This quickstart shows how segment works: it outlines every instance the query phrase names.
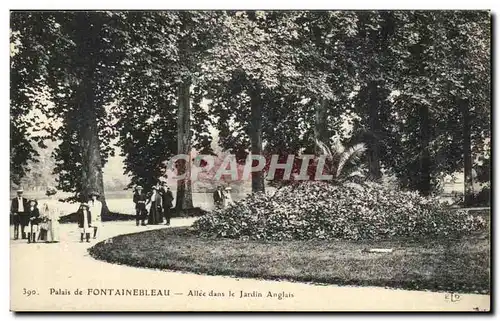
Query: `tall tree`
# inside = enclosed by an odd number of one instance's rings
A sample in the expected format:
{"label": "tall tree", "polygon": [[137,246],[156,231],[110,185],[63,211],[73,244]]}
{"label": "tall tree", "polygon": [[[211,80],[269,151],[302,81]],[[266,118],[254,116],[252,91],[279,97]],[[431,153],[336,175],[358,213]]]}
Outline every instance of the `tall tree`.
{"label": "tall tree", "polygon": [[[403,186],[417,190],[426,195],[437,187],[442,176],[446,174],[452,174],[464,168],[464,148],[469,149],[464,141],[464,129],[470,129],[474,142],[471,149],[482,150],[489,135],[489,84],[489,21],[486,13],[458,11],[421,11],[401,12],[397,11],[393,13],[396,27],[392,44],[394,75],[393,91],[389,98],[392,106],[387,127],[392,135],[388,135],[386,164],[391,167],[400,179]],[[459,99],[475,99],[482,110],[466,118],[475,125],[464,125],[464,112],[473,108],[464,109]],[[466,82],[467,77],[474,79],[470,86]]]}
{"label": "tall tree", "polygon": [[388,134],[386,130],[387,124],[387,114],[390,109],[387,103],[387,99],[391,91],[392,81],[395,71],[393,67],[394,57],[392,53],[393,47],[395,24],[395,18],[392,12],[386,11],[362,11],[357,13],[358,20],[357,27],[358,31],[355,42],[358,54],[356,58],[357,66],[357,80],[359,88],[356,97],[356,110],[360,117],[356,123],[356,130],[360,132],[361,140],[366,142],[368,149],[368,157],[369,171],[372,178],[381,179],[381,169],[385,146]]}
{"label": "tall tree", "polygon": [[[354,31],[354,14],[335,12],[270,12],[239,12],[228,15],[226,23],[225,41],[215,49],[217,59],[223,57],[222,61],[214,62],[212,69],[222,70],[215,81],[221,84],[208,94],[212,101],[211,108],[218,120],[217,125],[223,137],[229,137],[221,142],[226,148],[239,149],[235,153],[244,159],[248,154],[279,153],[285,160],[288,153],[296,154],[315,147],[314,138],[318,134],[329,138],[334,134],[339,134],[342,121],[340,116],[344,110],[348,96],[352,66],[348,52],[348,40]],[[253,192],[263,191],[263,172],[252,173]]]}
{"label": "tall tree", "polygon": [[[115,111],[119,115],[120,145],[124,150],[126,171],[132,174],[132,184],[138,183],[145,184],[147,189],[157,182],[158,178],[165,174],[165,162],[176,154],[191,154],[192,147],[202,152],[209,151],[211,141],[208,131],[209,120],[201,106],[204,80],[200,70],[204,58],[218,33],[218,12],[188,11],[168,11],[164,12],[136,12],[127,14],[128,22],[122,28],[132,35],[128,39],[126,47],[127,55],[123,68],[127,70],[120,81],[120,98]],[[178,181],[176,203],[176,209],[192,208],[192,183],[188,178]],[[189,173],[190,161],[179,160],[177,164],[178,174]],[[137,115],[146,120],[146,126],[140,126],[135,119]],[[138,27],[146,31],[141,33],[132,32]]]}
{"label": "tall tree", "polygon": [[75,198],[87,199],[91,191],[95,190],[101,193],[104,209],[107,209],[104,194],[102,174],[102,167],[108,156],[113,154],[113,149],[108,145],[113,133],[105,106],[115,99],[111,85],[117,74],[117,68],[123,56],[119,49],[121,34],[115,31],[120,17],[112,13],[102,12],[14,12],[13,29],[19,29],[22,45],[36,45],[38,49],[36,55],[40,81],[36,84],[25,84],[40,92],[47,92],[49,96],[48,101],[54,104],[45,103],[41,110],[51,122],[43,128],[49,133],[48,138],[63,141],[56,150],[56,164],[55,173],[59,175],[58,185],[65,191],[75,192]]}
{"label": "tall tree", "polygon": [[[469,12],[451,11],[446,14],[447,35],[450,40],[449,48],[452,53],[449,57],[450,73],[448,80],[450,89],[448,93],[450,99],[457,107],[460,116],[458,120],[462,128],[456,131],[455,139],[462,142],[464,178],[464,202],[466,206],[472,204],[474,196],[473,167],[478,154],[482,151],[490,136],[491,107],[490,46],[491,18],[489,13],[484,11],[473,11]],[[476,157],[472,156],[475,150]]]}
{"label": "tall tree", "polygon": [[[268,108],[265,104],[272,99],[266,97],[280,85],[280,77],[297,77],[292,61],[292,48],[286,39],[294,36],[285,23],[294,24],[291,16],[283,13],[267,12],[232,12],[225,17],[222,39],[212,51],[212,60],[205,65],[205,70],[211,77],[210,81],[215,89],[209,91],[209,98],[212,99],[211,110],[218,119],[218,128],[224,136],[230,135],[229,122],[233,122],[233,129],[239,129],[246,137],[236,145],[242,148],[237,154],[243,156],[247,154],[263,156],[263,130],[264,116]],[[252,172],[252,192],[264,192],[264,174],[262,170]],[[235,106],[228,103],[235,100],[227,94],[227,90],[238,97]],[[246,140],[250,146],[245,145]],[[229,107],[234,115],[229,112]],[[220,91],[224,87],[228,89]]]}
{"label": "tall tree", "polygon": [[[304,121],[309,122],[313,120],[314,136],[311,142],[317,141],[328,142],[332,139],[338,140],[344,138],[343,126],[346,119],[344,116],[352,112],[352,101],[350,94],[354,91],[356,70],[356,55],[353,49],[355,42],[357,15],[353,12],[329,11],[325,12],[299,12],[298,23],[304,27],[299,30],[300,42],[295,44],[301,48],[299,58],[297,62],[297,67],[305,76],[302,82],[302,94],[310,99],[309,108],[313,107],[314,115],[305,117]],[[319,151],[316,145],[316,153]]]}
{"label": "tall tree", "polygon": [[[436,142],[443,112],[448,108],[441,99],[445,87],[441,74],[446,73],[448,69],[442,60],[442,55],[446,53],[443,23],[438,12],[414,11],[416,12],[396,12],[397,37],[393,43],[393,49],[396,56],[393,61],[393,65],[397,71],[394,75],[394,88],[400,95],[393,97],[394,109],[390,118],[395,125],[392,137],[388,138],[389,150],[387,161],[388,165],[393,167],[403,186],[418,190],[422,194],[427,195],[431,193],[439,175],[440,165],[436,162],[440,149]],[[401,136],[393,136],[397,132]]]}
{"label": "tall tree", "polygon": [[36,52],[37,48],[30,44],[21,42],[21,32],[25,33],[27,29],[16,26],[22,26],[25,22],[24,19],[18,19],[15,26],[12,26],[10,36],[10,103],[10,180],[15,186],[19,185],[29,170],[29,162],[36,162],[38,154],[32,144],[34,138],[28,129],[33,125],[29,118],[29,114],[33,107],[33,93],[32,88],[40,80],[38,72],[38,68]]}

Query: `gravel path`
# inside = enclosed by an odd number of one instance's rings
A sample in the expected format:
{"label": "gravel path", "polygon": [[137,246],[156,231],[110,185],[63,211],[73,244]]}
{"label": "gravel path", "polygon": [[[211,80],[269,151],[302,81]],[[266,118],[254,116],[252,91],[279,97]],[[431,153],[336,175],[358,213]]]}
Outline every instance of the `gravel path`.
{"label": "gravel path", "polygon": [[[313,285],[300,283],[245,279],[135,268],[98,261],[89,256],[87,249],[96,242],[80,243],[78,231],[75,224],[61,224],[61,242],[54,244],[28,244],[24,241],[11,241],[11,310],[16,311],[153,311],[222,311],[226,310],[241,311],[358,311],[362,310],[377,311],[405,310],[422,311],[462,311],[489,310],[489,296],[472,294],[451,295],[444,293],[398,290],[370,287],[346,287]],[[165,227],[161,226],[136,227],[134,222],[105,222],[101,239],[106,239],[118,235]],[[172,219],[172,226],[189,226],[195,219]]]}

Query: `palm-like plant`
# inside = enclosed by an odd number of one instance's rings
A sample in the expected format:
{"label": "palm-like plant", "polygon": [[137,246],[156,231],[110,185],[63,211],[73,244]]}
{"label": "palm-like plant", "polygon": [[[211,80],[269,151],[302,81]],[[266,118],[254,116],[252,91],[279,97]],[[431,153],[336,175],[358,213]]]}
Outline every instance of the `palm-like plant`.
{"label": "palm-like plant", "polygon": [[322,155],[327,157],[328,161],[325,165],[325,167],[328,173],[333,176],[333,181],[339,183],[355,179],[364,179],[365,177],[362,166],[359,164],[359,160],[366,150],[366,147],[364,143],[360,143],[347,147],[337,140],[330,148],[323,142],[315,138],[315,143],[319,148]]}

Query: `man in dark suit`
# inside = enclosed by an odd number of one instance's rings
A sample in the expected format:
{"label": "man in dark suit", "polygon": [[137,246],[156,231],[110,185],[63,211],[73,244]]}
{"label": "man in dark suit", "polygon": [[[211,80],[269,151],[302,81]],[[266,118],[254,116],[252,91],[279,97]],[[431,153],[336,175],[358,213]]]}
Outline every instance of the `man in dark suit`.
{"label": "man in dark suit", "polygon": [[163,212],[164,216],[166,220],[165,226],[166,225],[170,225],[171,211],[172,206],[173,208],[173,202],[174,198],[172,193],[166,182],[163,182],[162,185],[161,196],[162,194]]}
{"label": "man in dark suit", "polygon": [[26,235],[25,230],[28,221],[27,217],[29,204],[27,199],[23,197],[23,189],[18,189],[16,198],[12,199],[11,206],[11,214],[13,218],[14,230],[14,238],[16,241],[19,237],[19,228],[21,225],[22,235],[22,239],[26,239]]}
{"label": "man in dark suit", "polygon": [[215,207],[218,208],[224,207],[223,206],[223,201],[224,197],[223,193],[222,186],[218,186],[216,190],[213,195]]}
{"label": "man in dark suit", "polygon": [[146,225],[145,222],[147,215],[146,203],[147,199],[146,195],[142,193],[143,188],[141,187],[143,186],[137,186],[134,193],[133,198],[133,202],[135,203],[136,215],[136,225],[139,226],[139,222],[141,222],[141,225],[144,226]]}

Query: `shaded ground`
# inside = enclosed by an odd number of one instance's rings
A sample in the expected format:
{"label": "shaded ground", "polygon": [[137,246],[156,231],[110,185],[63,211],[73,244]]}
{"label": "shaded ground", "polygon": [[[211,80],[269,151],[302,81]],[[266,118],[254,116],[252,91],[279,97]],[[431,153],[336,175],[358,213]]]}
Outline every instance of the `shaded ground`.
{"label": "shaded ground", "polygon": [[[309,282],[345,285],[381,286],[408,289],[423,289],[437,291],[448,291],[474,293],[490,293],[490,251],[489,238],[486,233],[459,239],[436,239],[380,241],[311,241],[261,242],[225,239],[210,239],[197,237],[186,228],[173,228],[118,236],[114,238],[112,243],[98,243],[88,251],[94,257],[109,262],[141,267],[187,271],[212,275],[226,275],[270,279],[282,279]],[[393,253],[367,253],[363,250],[371,248],[394,248]]]}
{"label": "shaded ground", "polygon": [[[135,220],[135,214],[125,214],[119,213],[112,212],[102,215],[102,221],[106,222],[111,221],[128,221]],[[182,218],[191,217],[197,217],[206,214],[206,212],[200,208],[193,208],[191,209],[178,211],[176,210],[172,210],[171,217],[184,217]],[[77,216],[76,212],[67,215],[61,216],[59,220],[60,223],[77,223]]]}
{"label": "shaded ground", "polygon": [[[80,243],[77,224],[61,224],[61,242],[49,244],[27,244],[26,240],[11,240],[10,250],[10,308],[14,311],[276,311],[477,311],[488,311],[490,307],[490,296],[479,294],[464,294],[452,296],[448,293],[386,289],[377,287],[321,286],[297,282],[276,281],[218,276],[201,275],[162,270],[155,270],[108,263],[92,258],[88,252],[88,248],[95,244],[94,240],[90,243]],[[171,229],[161,225],[141,227],[136,227],[134,222],[104,222],[101,240],[129,233],[134,233],[156,229]],[[141,296],[87,295],[87,289],[108,289],[169,289],[171,293],[169,297],[157,296]],[[84,295],[50,295],[51,288],[70,290],[81,289]],[[177,218],[172,220],[172,227],[189,226],[194,219]],[[266,297],[270,293],[291,293],[295,297],[282,299]],[[262,297],[239,298],[241,290],[247,293],[255,291],[262,293]],[[226,297],[209,297],[208,292],[213,291],[226,293]],[[190,291],[204,291],[208,296],[189,296]],[[24,289],[37,291],[37,295],[27,296]],[[234,292],[236,297],[227,297],[228,290]]]}

